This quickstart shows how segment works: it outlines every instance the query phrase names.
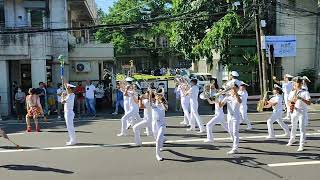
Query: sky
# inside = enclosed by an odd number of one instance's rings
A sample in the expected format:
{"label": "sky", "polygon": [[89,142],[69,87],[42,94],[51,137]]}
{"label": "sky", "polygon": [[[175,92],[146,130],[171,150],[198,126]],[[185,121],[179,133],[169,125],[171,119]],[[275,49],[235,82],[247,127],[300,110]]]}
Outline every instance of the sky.
{"label": "sky", "polygon": [[98,8],[100,8],[105,12],[107,12],[109,7],[112,6],[113,2],[118,1],[116,0],[95,0],[97,4]]}

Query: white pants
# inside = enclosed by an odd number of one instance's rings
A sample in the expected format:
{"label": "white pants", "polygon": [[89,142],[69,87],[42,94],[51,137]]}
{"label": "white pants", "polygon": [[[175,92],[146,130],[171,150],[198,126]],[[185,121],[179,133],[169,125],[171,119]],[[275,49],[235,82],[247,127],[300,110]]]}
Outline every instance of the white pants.
{"label": "white pants", "polygon": [[67,129],[69,137],[69,141],[72,142],[76,142],[76,137],[75,133],[74,122],[73,123],[74,117],[75,115],[73,111],[66,111],[64,112],[64,116],[66,123]]}
{"label": "white pants", "polygon": [[155,136],[156,142],[156,156],[157,156],[161,157],[160,153],[160,149],[163,148],[164,140],[165,139],[164,135],[166,127],[165,122],[163,121],[161,121],[157,120],[159,121],[154,121],[152,122],[153,126],[153,131]]}
{"label": "white pants", "polygon": [[191,129],[195,129],[195,121],[196,121],[200,130],[200,131],[204,131],[204,127],[203,123],[200,118],[198,111],[198,102],[196,101],[192,101],[190,102],[191,112],[190,121]]}
{"label": "white pants", "polygon": [[284,99],[286,110],[286,117],[290,118],[290,114],[291,116],[290,111],[290,106],[288,104],[288,97],[289,99],[288,94],[284,94]]}
{"label": "white pants", "polygon": [[138,123],[133,126],[134,136],[135,142],[137,145],[141,145],[142,144],[140,136],[140,132],[142,128],[146,127],[147,131],[147,134],[148,136],[152,134],[152,124],[151,120],[147,119],[149,118],[145,118],[140,122]]}
{"label": "white pants", "polygon": [[303,111],[300,112],[296,110],[291,114],[292,130],[291,128],[290,140],[289,142],[293,143],[295,140],[297,128],[299,122],[300,138],[300,146],[303,146],[305,142],[306,136],[305,118],[305,115]]}
{"label": "white pants", "polygon": [[214,125],[218,123],[220,123],[227,132],[228,132],[228,127],[226,122],[224,122],[224,114],[222,113],[220,113],[216,115],[207,123],[206,127],[207,131],[207,139],[213,141],[214,139],[212,131]]}
{"label": "white pants", "polygon": [[190,122],[190,114],[189,109],[190,103],[186,100],[183,98],[181,98],[181,105],[184,115],[184,122],[187,124],[191,125]]}
{"label": "white pants", "polygon": [[304,113],[305,119],[305,126],[307,127],[309,123],[309,120],[308,111],[307,109]]}
{"label": "white pants", "polygon": [[249,128],[252,128],[251,122],[249,121],[247,113],[247,109],[248,109],[247,105],[242,105],[241,103],[240,109],[241,119],[242,117],[242,122],[245,122]]}
{"label": "white pants", "polygon": [[273,124],[276,120],[280,126],[285,132],[285,134],[289,134],[289,127],[283,122],[282,117],[282,113],[283,115],[282,108],[281,110],[275,111],[274,110],[271,116],[267,121],[267,124],[269,137],[275,137],[275,135],[273,127]]}
{"label": "white pants", "polygon": [[127,123],[132,117],[132,119],[136,119],[139,123],[141,120],[141,118],[139,114],[139,111],[133,110],[131,110],[127,112],[121,119],[122,126],[121,127],[121,133],[123,134],[127,134]]}
{"label": "white pants", "polygon": [[234,150],[238,149],[239,145],[239,130],[240,122],[239,118],[237,121],[237,119],[228,117],[228,127],[229,133],[231,137],[232,141],[233,139],[233,144],[232,149]]}

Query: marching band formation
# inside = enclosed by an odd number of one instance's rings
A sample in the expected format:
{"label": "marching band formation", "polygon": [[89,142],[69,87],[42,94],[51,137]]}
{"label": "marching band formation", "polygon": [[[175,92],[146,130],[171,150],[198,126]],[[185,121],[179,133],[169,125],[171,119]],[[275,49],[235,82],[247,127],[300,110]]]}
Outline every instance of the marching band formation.
{"label": "marching band formation", "polygon": [[[207,138],[203,141],[206,143],[214,143],[214,136],[212,130],[214,125],[219,124],[223,127],[230,136],[233,142],[231,150],[226,154],[234,154],[238,152],[239,142],[239,129],[242,122],[247,123],[247,130],[254,129],[248,117],[247,113],[248,105],[247,107],[248,93],[246,89],[249,85],[238,79],[239,75],[236,71],[232,71],[230,80],[224,84],[220,90],[216,85],[210,84],[205,85],[202,92],[199,96],[199,89],[197,79],[190,80],[186,77],[180,76],[175,79],[180,97],[180,101],[184,116],[181,125],[188,127],[187,131],[196,131],[196,126],[200,130],[196,133],[207,133]],[[311,99],[308,91],[307,84],[310,80],[306,77],[296,77],[286,74],[283,81],[279,81],[274,77],[275,84],[273,90],[273,96],[267,102],[266,96],[258,103],[263,105],[259,108],[273,108],[271,116],[267,121],[268,134],[267,139],[276,139],[273,127],[274,122],[278,123],[284,131],[284,137],[290,136],[287,146],[291,146],[295,141],[296,133],[298,126],[301,133],[300,138],[300,144],[298,151],[303,151],[306,135],[306,127],[308,124],[308,119],[307,106],[311,104]],[[136,85],[132,83],[132,79],[127,77],[126,81],[120,83],[121,90],[124,95],[124,105],[125,113],[121,120],[121,131],[117,136],[126,136],[129,128],[132,127],[134,134],[134,141],[137,146],[142,146],[140,135],[140,131],[145,128],[147,136],[153,136],[156,141],[156,159],[161,162],[163,159],[160,152],[166,139],[164,135],[166,127],[165,114],[168,109],[168,103],[164,95],[164,89],[158,89],[148,88],[145,93],[139,96],[136,90]],[[198,97],[199,97],[215,107],[215,112],[213,117],[205,126],[198,113]],[[227,105],[227,121],[225,121],[223,107]],[[282,120],[291,120],[291,132],[288,125]],[[144,109],[143,118],[139,116],[139,109]],[[286,109],[286,117],[283,118],[283,102]]]}
{"label": "marching band formation", "polygon": [[[203,92],[199,95],[198,81],[184,76],[179,76],[175,80],[180,97],[181,106],[184,114],[181,125],[188,127],[187,131],[196,131],[196,126],[200,130],[196,133],[207,133],[207,138],[203,141],[206,143],[214,143],[213,125],[220,124],[230,136],[233,142],[231,150],[226,154],[234,154],[238,152],[239,142],[239,129],[242,122],[247,123],[247,129],[251,130],[253,127],[247,115],[247,105],[248,93],[246,89],[248,85],[239,79],[239,74],[232,70],[230,80],[224,84],[222,88],[218,88],[216,83],[204,85]],[[265,95],[258,104],[257,110],[260,111],[264,108],[273,108],[271,116],[267,121],[268,134],[267,139],[276,139],[273,127],[274,122],[278,123],[284,131],[284,137],[290,137],[287,146],[291,146],[295,141],[297,128],[299,127],[300,133],[300,140],[298,152],[303,151],[306,138],[306,127],[308,124],[308,117],[307,106],[311,104],[311,99],[307,85],[310,81],[307,77],[296,77],[286,74],[283,81],[279,81],[274,77],[274,82],[273,97],[267,101]],[[145,128],[147,136],[154,136],[156,143],[156,159],[162,162],[161,150],[166,140],[165,135],[166,125],[165,114],[168,109],[168,103],[165,97],[165,92],[163,88],[159,88],[149,87],[142,95],[138,95],[137,89],[137,85],[132,83],[133,79],[129,77],[125,81],[119,82],[120,89],[123,93],[125,114],[121,119],[121,128],[120,132],[117,136],[126,136],[130,127],[132,127],[134,134],[134,141],[137,146],[141,146],[142,142],[140,136],[141,130]],[[75,94],[73,92],[75,86],[67,83],[64,79],[64,86],[66,90],[61,96],[61,100],[64,105],[64,113],[69,136],[69,140],[65,145],[73,145],[77,143],[73,121],[74,115],[73,111]],[[215,112],[213,117],[205,126],[198,113],[198,97],[215,106]],[[29,108],[27,117],[35,118],[36,127],[40,130],[37,120],[38,114],[31,108],[40,103],[38,99],[33,100],[32,91],[29,97],[31,103],[28,104]],[[0,136],[4,137],[13,143],[4,132],[0,128]],[[227,105],[227,121],[225,121],[223,107]],[[291,120],[291,132],[288,125],[282,120]],[[283,113],[283,101],[286,111],[286,116],[282,119]],[[144,109],[143,118],[140,118],[139,109]],[[29,120],[27,118],[28,128],[31,128]]]}

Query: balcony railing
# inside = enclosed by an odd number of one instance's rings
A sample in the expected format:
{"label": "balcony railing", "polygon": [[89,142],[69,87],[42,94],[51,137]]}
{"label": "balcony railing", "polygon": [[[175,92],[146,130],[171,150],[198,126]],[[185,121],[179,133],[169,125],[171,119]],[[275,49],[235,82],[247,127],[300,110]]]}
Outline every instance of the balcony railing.
{"label": "balcony railing", "polygon": [[91,14],[93,19],[96,20],[97,16],[97,6],[95,0],[85,0],[85,2]]}

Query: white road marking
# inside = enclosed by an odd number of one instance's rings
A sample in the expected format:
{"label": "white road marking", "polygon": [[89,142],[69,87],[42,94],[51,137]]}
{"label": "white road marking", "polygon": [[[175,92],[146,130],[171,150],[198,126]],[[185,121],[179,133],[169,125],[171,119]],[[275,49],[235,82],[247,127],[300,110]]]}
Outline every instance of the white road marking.
{"label": "white road marking", "polygon": [[[111,147],[129,146],[133,146],[136,144],[132,143],[123,143],[121,144],[115,144],[95,145],[82,145],[71,146],[51,147],[41,148],[29,149],[9,150],[1,150],[0,153],[20,152],[27,152],[45,150],[57,150],[76,149],[83,149],[92,148]],[[202,142],[206,139],[204,138],[199,138],[197,139],[175,140],[167,140],[166,143],[178,143],[197,142]],[[248,136],[246,137],[240,137],[240,139],[264,139],[268,136]],[[229,140],[232,138],[228,137],[224,137],[226,138],[215,138],[214,141],[220,141]],[[155,141],[150,141],[152,142],[144,142],[141,144],[146,145],[150,145],[155,144]],[[320,135],[320,133],[307,133],[308,136],[313,136]],[[284,135],[276,135],[276,137],[284,137]]]}
{"label": "white road marking", "polygon": [[301,162],[294,162],[282,163],[268,164],[269,167],[279,167],[294,166],[309,165],[320,164],[320,161],[305,161]]}

